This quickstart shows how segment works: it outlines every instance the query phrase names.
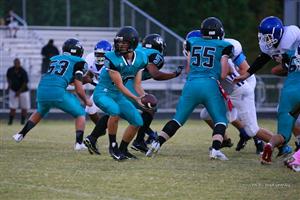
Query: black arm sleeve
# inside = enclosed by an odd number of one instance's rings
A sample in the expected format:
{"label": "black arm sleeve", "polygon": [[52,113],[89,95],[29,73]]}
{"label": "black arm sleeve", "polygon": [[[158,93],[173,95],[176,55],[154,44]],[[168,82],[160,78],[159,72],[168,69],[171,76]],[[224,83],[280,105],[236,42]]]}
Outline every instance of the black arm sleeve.
{"label": "black arm sleeve", "polygon": [[226,55],[230,57],[234,56],[233,55],[233,45],[228,45],[230,46],[225,47],[222,52],[222,55]]}
{"label": "black arm sleeve", "polygon": [[268,54],[262,53],[261,53],[252,64],[248,70],[246,71],[251,75],[255,73],[260,69],[268,62],[272,59],[271,58]]}

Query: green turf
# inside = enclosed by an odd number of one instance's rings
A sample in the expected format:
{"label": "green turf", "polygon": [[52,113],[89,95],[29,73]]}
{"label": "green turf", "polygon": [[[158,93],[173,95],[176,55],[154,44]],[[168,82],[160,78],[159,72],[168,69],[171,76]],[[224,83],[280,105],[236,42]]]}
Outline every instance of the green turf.
{"label": "green turf", "polygon": [[[224,150],[225,154],[229,157],[230,161],[211,161],[208,157],[208,148],[211,143],[211,131],[203,122],[191,120],[169,141],[162,148],[160,154],[153,158],[146,158],[140,153],[131,151],[140,158],[136,161],[116,162],[108,155],[107,136],[101,137],[100,144],[101,156],[91,155],[86,151],[82,152],[74,152],[73,147],[75,138],[73,121],[56,121],[44,120],[28,134],[26,138],[19,144],[15,143],[11,136],[22,127],[18,123],[8,127],[4,121],[0,122],[0,200],[19,199],[94,199],[117,200],[144,200],[209,199],[299,199],[300,173],[293,172],[284,167],[281,160],[274,159],[274,163],[270,166],[262,166],[259,162],[259,158],[255,153],[254,141],[249,141],[245,149],[238,153],[233,148]],[[261,126],[275,131],[276,121],[260,120]],[[237,143],[237,131],[230,126],[229,133],[235,144]],[[161,129],[166,121],[155,121],[152,127],[157,130]],[[118,135],[122,135],[126,123],[122,120]],[[92,131],[92,123],[88,120],[86,132]]]}

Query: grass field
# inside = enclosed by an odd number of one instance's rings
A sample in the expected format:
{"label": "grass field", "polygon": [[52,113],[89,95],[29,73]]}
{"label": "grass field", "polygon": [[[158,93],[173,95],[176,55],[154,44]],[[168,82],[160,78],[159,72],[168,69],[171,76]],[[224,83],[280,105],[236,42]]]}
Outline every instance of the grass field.
{"label": "grass field", "polygon": [[[229,157],[230,161],[213,161],[208,158],[208,148],[211,143],[211,132],[203,122],[194,120],[188,121],[186,125],[179,130],[175,136],[162,147],[160,154],[153,158],[146,158],[142,153],[131,151],[140,158],[135,161],[116,162],[108,155],[107,136],[102,137],[99,144],[102,156],[90,155],[87,151],[75,152],[73,146],[75,138],[73,121],[56,121],[44,120],[28,134],[19,145],[12,140],[12,135],[20,129],[21,125],[6,126],[6,121],[1,121],[0,134],[0,200],[19,199],[93,199],[116,200],[149,200],[230,199],[299,199],[300,173],[293,172],[284,167],[281,160],[275,160],[272,166],[262,166],[259,162],[259,158],[255,153],[255,147],[251,140],[242,152],[236,152],[234,148],[224,149],[225,154]],[[277,123],[271,120],[261,120],[260,125],[274,131]],[[229,133],[236,146],[237,140],[237,131],[230,126]],[[160,130],[166,121],[154,121],[152,128]],[[123,120],[119,128],[119,137],[126,125]],[[86,134],[93,128],[92,123],[88,120]]]}

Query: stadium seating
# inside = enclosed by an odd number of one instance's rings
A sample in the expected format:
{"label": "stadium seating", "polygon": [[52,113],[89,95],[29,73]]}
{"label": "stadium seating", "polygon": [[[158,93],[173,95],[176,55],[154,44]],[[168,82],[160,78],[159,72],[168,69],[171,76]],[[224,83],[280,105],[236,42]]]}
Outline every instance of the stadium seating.
{"label": "stadium seating", "polygon": [[8,67],[12,66],[13,59],[17,57],[21,59],[22,64],[27,71],[31,78],[30,83],[31,88],[35,88],[40,78],[41,66],[42,61],[41,50],[43,46],[47,43],[49,39],[54,39],[54,43],[60,51],[63,43],[66,39],[74,37],[80,40],[84,46],[85,52],[84,56],[89,53],[93,51],[94,46],[100,39],[105,39],[113,43],[113,38],[118,28],[99,28],[53,27],[45,27],[33,26],[28,28],[28,30],[20,30],[17,35],[17,38],[7,38],[7,31],[4,27],[0,29],[1,46],[0,81],[4,81],[6,72]]}

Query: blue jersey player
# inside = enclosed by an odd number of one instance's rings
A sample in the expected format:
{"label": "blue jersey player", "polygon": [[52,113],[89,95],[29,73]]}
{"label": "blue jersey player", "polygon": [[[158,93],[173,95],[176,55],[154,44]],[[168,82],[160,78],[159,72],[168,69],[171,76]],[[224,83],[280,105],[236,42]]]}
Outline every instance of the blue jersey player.
{"label": "blue jersey player", "polygon": [[217,81],[226,77],[228,73],[228,58],[232,53],[233,47],[230,43],[223,41],[224,33],[223,25],[220,20],[214,17],[209,17],[202,22],[201,27],[202,38],[194,37],[187,40],[187,50],[191,52],[190,59],[190,71],[187,80],[176,108],[176,113],[173,119],[166,124],[160,133],[157,141],[153,141],[146,155],[150,156],[159,150],[162,144],[175,134],[178,129],[185,123],[191,113],[199,104],[203,104],[207,109],[211,116],[214,122],[212,149],[209,156],[213,159],[227,160],[227,158],[220,150],[220,148],[227,125],[226,110],[225,104],[218,87]]}
{"label": "blue jersey player", "polygon": [[91,106],[92,104],[90,100],[86,96],[82,84],[82,79],[83,75],[86,71],[86,62],[81,57],[83,54],[83,47],[77,39],[68,39],[63,45],[62,49],[63,53],[62,55],[55,56],[50,59],[50,65],[46,74],[43,75],[37,89],[37,111],[33,113],[21,131],[13,136],[13,137],[16,142],[20,142],[31,129],[48,113],[51,108],[57,108],[62,110],[67,113],[71,114],[75,119],[76,137],[75,150],[80,150],[86,148],[82,142],[85,125],[85,112],[78,99],[75,95],[67,91],[68,84],[74,83],[76,93],[84,103],[86,105]]}
{"label": "blue jersey player", "polygon": [[[130,98],[142,106],[140,97],[145,94],[143,88],[141,87],[142,71],[148,64],[148,57],[143,53],[135,50],[138,44],[138,32],[133,27],[127,26],[120,29],[117,33],[114,39],[114,50],[105,54],[105,67],[101,72],[99,78],[99,82],[94,91],[94,97],[93,99],[96,105],[103,111],[110,116],[107,125],[110,145],[109,146],[109,152],[113,158],[117,160],[130,159],[135,159],[136,157],[129,152],[127,148],[139,128],[143,123],[142,117],[134,105],[126,98]],[[128,121],[130,125],[126,129],[119,147],[116,141],[116,136],[119,117],[121,117]],[[134,79],[134,87],[138,95],[136,95],[129,91],[124,85],[130,79]]]}

